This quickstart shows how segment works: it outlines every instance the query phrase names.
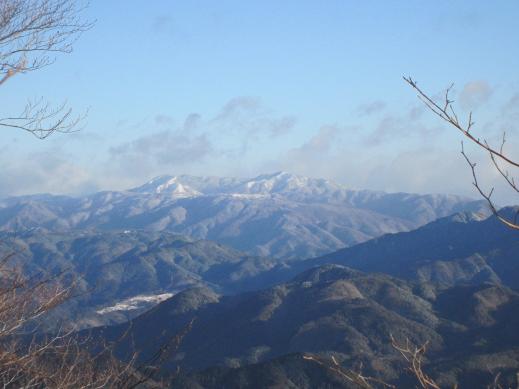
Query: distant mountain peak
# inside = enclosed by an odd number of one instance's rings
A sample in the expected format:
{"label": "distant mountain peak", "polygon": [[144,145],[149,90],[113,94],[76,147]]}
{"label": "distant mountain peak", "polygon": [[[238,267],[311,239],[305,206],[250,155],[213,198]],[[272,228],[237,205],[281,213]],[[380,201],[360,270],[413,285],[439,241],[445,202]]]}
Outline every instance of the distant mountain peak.
{"label": "distant mountain peak", "polygon": [[292,194],[296,192],[306,195],[319,195],[332,193],[345,190],[344,187],[331,181],[324,179],[311,178],[282,171],[272,173],[262,174],[252,178],[239,178],[201,177],[186,175],[175,176],[169,175],[158,176],[141,186],[130,190],[131,192],[165,194],[169,194],[179,197],[189,197],[218,194],[249,195]]}
{"label": "distant mountain peak", "polygon": [[148,229],[154,231],[170,231],[198,239],[209,238],[255,255],[297,259],[314,257],[388,233],[405,231],[460,211],[481,211],[485,207],[481,201],[472,201],[455,196],[376,192],[368,190],[353,190],[329,180],[302,176],[282,171],[247,178],[180,175],[166,175],[157,177],[137,188],[120,192],[100,192],[79,198],[30,196],[0,200],[0,230],[17,230],[38,227],[60,231],[75,228],[96,228],[124,230]]}
{"label": "distant mountain peak", "polygon": [[195,197],[201,195],[202,193],[182,182],[182,178],[177,176],[169,176],[165,175],[154,178],[147,183],[137,188],[131,189],[132,192],[161,194],[168,194],[177,197]]}

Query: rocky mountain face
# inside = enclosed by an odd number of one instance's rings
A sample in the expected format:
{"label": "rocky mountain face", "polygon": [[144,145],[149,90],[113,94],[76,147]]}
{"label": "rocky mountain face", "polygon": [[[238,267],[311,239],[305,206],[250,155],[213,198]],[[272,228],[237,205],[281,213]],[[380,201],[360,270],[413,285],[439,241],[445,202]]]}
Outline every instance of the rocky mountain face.
{"label": "rocky mountain face", "polygon": [[19,231],[36,228],[58,231],[93,229],[108,231],[141,230],[154,231],[166,231],[184,235],[194,239],[209,239],[257,256],[268,256],[280,259],[303,259],[329,253],[385,234],[410,230],[441,217],[462,211],[486,212],[483,202],[447,195],[420,195],[401,193],[389,194],[381,192],[351,190],[327,180],[308,178],[282,172],[248,179],[182,176],[165,176],[154,179],[140,187],[123,192],[102,192],[78,198],[62,196],[40,195],[11,198],[0,201],[0,229],[6,231]]}
{"label": "rocky mountain face", "polygon": [[[491,372],[497,367],[508,375],[519,365],[519,294],[510,288],[497,284],[459,285],[445,289],[422,290],[419,284],[380,274],[368,274],[337,265],[326,265],[302,273],[291,281],[265,290],[232,296],[221,296],[206,288],[195,288],[180,293],[133,320],[130,324],[100,328],[94,331],[94,336],[110,340],[118,339],[129,330],[131,341],[122,340],[118,345],[118,354],[127,358],[134,349],[139,350],[142,361],[147,359],[193,322],[176,352],[165,356],[162,368],[165,373],[181,368],[186,374],[181,378],[187,387],[254,387],[256,376],[277,385],[298,380],[303,383],[301,387],[310,387],[314,379],[337,384],[337,376],[302,359],[303,355],[316,354],[326,358],[332,356],[344,366],[357,366],[362,362],[364,374],[397,383],[405,382],[407,378],[401,374],[406,364],[391,345],[390,334],[403,343],[407,339],[417,346],[429,341],[427,370],[443,385],[491,382],[494,378]],[[293,369],[298,366],[303,370],[295,375]],[[279,374],[272,375],[273,365]]]}

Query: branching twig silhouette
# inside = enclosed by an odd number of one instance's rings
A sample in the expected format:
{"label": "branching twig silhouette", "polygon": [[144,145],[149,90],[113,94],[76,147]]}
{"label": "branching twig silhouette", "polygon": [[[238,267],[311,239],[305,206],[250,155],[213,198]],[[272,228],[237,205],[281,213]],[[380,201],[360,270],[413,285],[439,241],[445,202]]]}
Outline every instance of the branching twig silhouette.
{"label": "branching twig silhouette", "polygon": [[[510,157],[504,150],[504,146],[506,142],[506,134],[504,133],[499,147],[492,147],[487,140],[477,137],[472,131],[475,124],[472,112],[469,113],[465,123],[461,122],[454,108],[450,95],[453,85],[446,89],[442,103],[436,101],[424,92],[411,77],[403,77],[406,82],[416,91],[420,100],[437,116],[458,130],[464,136],[479,147],[487,152],[495,169],[502,177],[510,188],[519,194],[519,188],[510,172],[502,164],[511,168],[519,168],[519,163]],[[494,187],[487,191],[483,190],[477,178],[476,171],[476,164],[470,160],[465,151],[462,143],[462,148],[461,153],[471,169],[473,180],[473,185],[481,196],[485,199],[494,215],[504,224],[512,229],[519,230],[519,224],[516,222],[517,214],[512,218],[508,218],[499,214],[492,197],[494,193]]]}
{"label": "branching twig silhouette", "polygon": [[[58,53],[71,53],[73,44],[82,33],[92,27],[92,23],[83,21],[80,15],[86,4],[80,4],[78,0],[1,0],[0,5],[0,86],[18,74],[26,73],[38,70],[53,63]],[[30,133],[40,139],[44,139],[56,132],[70,132],[74,130],[79,122],[83,119],[84,115],[75,116],[65,102],[55,107],[41,100],[28,103],[19,115],[0,117],[0,127],[22,130]]]}
{"label": "branching twig silhouette", "polygon": [[390,337],[393,348],[400,352],[400,353],[409,365],[408,369],[417,380],[423,389],[441,389],[439,385],[423,371],[423,359],[427,350],[428,342],[425,343],[420,346],[413,345],[407,338],[404,344],[399,344],[391,334]]}
{"label": "branching twig silhouette", "polygon": [[368,389],[375,389],[375,387],[395,388],[397,387],[376,378],[363,375],[361,371],[357,372],[345,368],[340,365],[334,356],[333,356],[328,360],[315,355],[303,354],[303,359],[315,362],[341,377],[343,379],[358,386],[359,388]]}

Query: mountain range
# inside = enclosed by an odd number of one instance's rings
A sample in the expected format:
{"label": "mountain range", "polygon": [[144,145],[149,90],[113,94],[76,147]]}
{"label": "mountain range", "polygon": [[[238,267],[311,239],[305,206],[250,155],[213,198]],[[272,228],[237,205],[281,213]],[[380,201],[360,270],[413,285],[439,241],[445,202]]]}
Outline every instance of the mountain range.
{"label": "mountain range", "polygon": [[[512,385],[519,363],[519,295],[517,291],[517,235],[493,217],[484,218],[472,213],[461,213],[432,222],[414,231],[391,234],[317,258],[298,262],[288,261],[264,268],[247,280],[247,285],[255,284],[261,289],[232,295],[223,295],[212,288],[200,286],[182,291],[127,323],[94,329],[88,333],[106,340],[119,339],[129,331],[131,342],[118,342],[118,355],[125,359],[137,349],[144,361],[194,320],[193,324],[177,351],[166,356],[162,364],[163,374],[180,369],[184,372],[175,378],[177,386],[191,388],[248,387],[350,387],[333,372],[302,357],[315,354],[326,360],[332,357],[348,368],[363,365],[363,374],[406,387],[412,386],[411,377],[404,374],[405,362],[391,345],[390,335],[404,344],[407,340],[414,345],[429,344],[425,368],[442,386],[481,387],[492,383],[497,374]],[[502,212],[515,213],[516,209],[506,209]]]}
{"label": "mountain range", "polygon": [[22,232],[0,232],[1,250],[4,254],[14,252],[28,274],[43,272],[57,274],[64,271],[75,280],[77,298],[59,308],[53,318],[66,317],[79,328],[123,322],[143,312],[164,299],[185,289],[196,286],[207,287],[220,294],[233,294],[260,289],[284,282],[309,269],[326,264],[338,264],[369,273],[384,273],[420,284],[421,289],[434,295],[434,290],[451,287],[463,283],[480,284],[486,282],[494,283],[518,289],[519,264],[514,259],[519,245],[514,232],[506,228],[494,217],[483,219],[479,214],[461,213],[438,220],[412,231],[386,235],[318,258],[294,261],[252,256],[217,243],[205,240],[194,240],[167,232],[133,231],[84,231],[74,230],[67,233],[34,229]]}
{"label": "mountain range", "polygon": [[279,259],[299,260],[329,253],[385,234],[410,230],[439,218],[463,211],[487,213],[485,203],[451,195],[424,195],[352,190],[327,180],[303,177],[283,172],[248,179],[184,176],[164,176],[156,178],[137,188],[119,192],[102,192],[80,197],[44,195],[22,196],[0,200],[0,231],[22,231],[34,228],[63,232],[74,230],[94,229],[100,231],[120,231],[131,230],[168,231],[195,239],[206,239],[218,242],[255,256],[266,256]]}
{"label": "mountain range", "polygon": [[262,286],[259,275],[274,267],[278,262],[268,258],[254,257],[214,242],[203,240],[195,241],[172,233],[139,231],[113,232],[79,231],[53,232],[35,229],[23,232],[0,232],[0,259],[12,253],[16,254],[13,259],[27,275],[38,275],[43,274],[47,277],[65,273],[66,279],[57,278],[66,285],[73,283],[73,293],[76,297],[54,310],[50,318],[52,323],[61,318],[65,318],[79,328],[126,321],[175,293],[194,286],[209,287],[218,292],[228,294]]}
{"label": "mountain range", "polygon": [[[391,346],[390,335],[401,341],[418,345],[429,342],[426,370],[445,386],[477,387],[482,382],[490,383],[497,373],[510,380],[519,364],[519,339],[516,329],[519,325],[519,295],[517,291],[517,235],[493,217],[484,218],[472,213],[462,213],[434,221],[413,231],[391,234],[317,258],[293,262],[251,256],[209,241],[195,241],[167,232],[71,232],[67,234],[36,230],[19,233],[3,233],[3,240],[27,255],[22,261],[38,269],[73,269],[87,295],[57,311],[54,320],[65,317],[87,327],[103,324],[116,324],[87,330],[89,335],[111,341],[130,331],[131,344],[119,341],[117,354],[124,359],[135,349],[144,361],[194,320],[194,324],[177,350],[162,362],[163,375],[181,368],[183,373],[175,378],[179,387],[261,387],[267,385],[295,387],[346,387],[336,374],[302,357],[313,354],[325,359],[333,357],[346,367],[362,366],[365,374],[407,387],[411,378],[403,374],[405,363]],[[515,213],[515,209],[506,209],[502,212]]]}
{"label": "mountain range", "polygon": [[[480,284],[486,282],[502,284],[515,289],[519,289],[519,263],[516,259],[519,251],[519,242],[516,232],[506,227],[494,216],[485,218],[473,213],[460,213],[436,220],[412,231],[385,235],[381,237],[319,257],[301,261],[296,263],[281,263],[259,277],[274,283],[289,279],[302,271],[324,264],[338,264],[371,273],[383,273],[436,288],[446,288],[462,283]],[[502,209],[500,213],[508,217],[515,215],[518,209],[510,207]]]}
{"label": "mountain range", "polygon": [[[361,364],[365,375],[401,385],[407,378],[401,374],[405,367],[405,362],[391,345],[391,335],[402,344],[409,342],[414,345],[429,344],[426,368],[441,384],[449,387],[461,382],[465,387],[476,387],[483,382],[490,383],[498,371],[505,375],[512,373],[519,364],[519,335],[516,330],[519,324],[519,294],[506,286],[488,283],[473,285],[462,284],[437,291],[433,298],[415,283],[376,273],[368,274],[338,265],[324,265],[302,273],[290,281],[264,290],[231,296],[221,296],[206,288],[195,288],[180,293],[126,324],[95,329],[92,335],[107,340],[124,339],[117,343],[117,353],[123,358],[128,358],[137,350],[142,361],[147,360],[185,328],[194,319],[193,323],[176,352],[165,356],[160,367],[167,373],[181,369],[186,373],[186,381],[200,385],[195,387],[231,387],[232,377],[253,367],[263,370],[267,361],[277,361],[282,369],[296,357],[302,365],[303,355],[318,355],[329,360],[332,355],[342,365],[352,367]],[[286,377],[269,375],[268,379],[279,386]],[[260,387],[249,376],[249,381],[234,387]],[[221,374],[222,369],[231,373],[229,377]]]}
{"label": "mountain range", "polygon": [[[517,232],[506,228],[495,216],[488,217],[482,202],[444,195],[387,194],[379,192],[353,191],[328,181],[277,173],[249,179],[180,176],[159,178],[125,192],[103,192],[81,197],[41,195],[4,199],[0,204],[0,256],[15,252],[14,261],[28,274],[64,274],[63,282],[74,280],[76,296],[45,317],[42,328],[49,330],[72,323],[91,339],[114,343],[116,355],[124,360],[138,352],[137,364],[145,364],[187,329],[180,343],[161,356],[160,375],[175,387],[197,388],[246,387],[338,388],[352,386],[324,364],[315,363],[309,356],[357,370],[365,375],[404,387],[414,387],[413,377],[404,373],[407,364],[391,343],[391,335],[401,344],[428,345],[424,368],[441,386],[484,387],[498,377],[506,385],[513,385],[519,360],[519,274]],[[501,212],[514,216],[516,208],[505,208]]]}

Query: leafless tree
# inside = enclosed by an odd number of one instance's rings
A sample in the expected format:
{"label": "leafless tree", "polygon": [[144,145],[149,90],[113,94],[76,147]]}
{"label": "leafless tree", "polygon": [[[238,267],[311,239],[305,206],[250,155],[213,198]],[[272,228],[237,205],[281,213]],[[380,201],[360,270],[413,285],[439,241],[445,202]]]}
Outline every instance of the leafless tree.
{"label": "leafless tree", "polygon": [[[450,96],[453,85],[446,89],[442,101],[437,101],[423,91],[411,77],[403,77],[406,82],[416,91],[420,100],[437,116],[460,132],[464,137],[487,153],[492,165],[502,178],[508,187],[519,194],[519,185],[509,170],[519,168],[519,162],[512,157],[504,148],[506,141],[506,132],[502,136],[501,141],[498,147],[492,146],[487,140],[476,135],[473,131],[474,126],[473,113],[470,111],[465,121],[460,120],[453,105],[454,101]],[[422,361],[426,348],[426,343],[420,347],[411,346],[407,340],[405,345],[400,345],[392,338],[393,345],[410,364],[410,369],[414,374],[423,388],[430,388],[434,389],[439,387],[433,380],[422,371]],[[486,201],[493,214],[505,225],[515,230],[519,230],[519,225],[517,218],[519,211],[512,217],[506,217],[499,213],[496,205],[492,197],[494,193],[494,187],[487,191],[482,188],[478,179],[476,171],[476,165],[469,157],[465,151],[463,141],[461,147],[461,153],[470,168],[474,186],[479,193]],[[494,382],[487,388],[505,388],[500,382],[501,375],[499,372],[495,377]],[[517,373],[517,388],[519,388],[519,373]]]}
{"label": "leafless tree", "polygon": [[[428,348],[428,342],[418,345],[413,344],[407,337],[404,342],[399,342],[390,334],[390,338],[391,344],[394,350],[398,351],[406,363],[406,369],[412,378],[416,381],[415,388],[430,389],[442,389],[440,385],[424,371],[425,356]],[[303,359],[316,363],[336,375],[349,384],[348,386],[353,386],[364,389],[396,389],[397,386],[389,383],[377,378],[368,376],[363,373],[361,368],[357,370],[349,369],[344,367],[337,361],[335,357],[325,358],[321,356],[310,354],[304,354]],[[494,376],[493,382],[486,386],[487,389],[519,389],[519,373],[516,374],[516,383],[513,387],[501,382],[501,374],[499,373]],[[451,389],[459,389],[456,383]]]}
{"label": "leafless tree", "polygon": [[[71,53],[72,45],[83,32],[93,25],[89,22],[83,21],[80,15],[86,5],[74,0],[0,0],[0,86],[16,75],[30,72],[40,69],[53,63],[57,54],[62,53]],[[0,126],[29,132],[38,138],[43,139],[56,132],[70,132],[74,130],[83,116],[74,116],[71,109],[64,103],[53,107],[43,99],[37,99],[26,104],[19,114],[0,117]]]}
{"label": "leafless tree", "polygon": [[[479,137],[473,133],[474,124],[472,112],[469,113],[465,121],[460,120],[453,105],[454,101],[449,97],[453,86],[452,84],[445,92],[443,101],[437,101],[424,92],[411,77],[404,77],[404,79],[417,93],[420,100],[437,116],[462,133],[464,137],[477,146],[487,152],[494,167],[501,176],[507,185],[515,192],[519,194],[519,187],[509,169],[519,168],[519,162],[513,159],[504,149],[507,134],[503,133],[502,139],[500,145],[496,147],[491,146],[487,140]],[[485,199],[494,215],[503,223],[512,229],[519,230],[519,224],[517,221],[518,212],[513,218],[506,217],[500,214],[492,197],[494,193],[494,187],[487,191],[483,189],[478,180],[476,172],[476,163],[472,162],[465,151],[462,141],[462,146],[461,153],[468,164],[471,170],[474,186],[481,196]]]}
{"label": "leafless tree", "polygon": [[45,336],[37,333],[34,329],[41,317],[70,297],[73,289],[73,284],[65,285],[59,275],[46,276],[40,273],[28,277],[21,273],[19,264],[12,261],[13,255],[3,257],[0,263],[0,385],[4,388],[51,388],[62,389],[85,388],[102,388],[111,387],[115,388],[160,387],[159,383],[152,381],[153,368],[147,365],[140,372],[135,365],[137,353],[129,361],[121,362],[114,357],[111,346],[101,344],[94,353],[90,337],[80,337],[70,332],[57,331],[53,334]]}
{"label": "leafless tree", "polygon": [[395,389],[397,387],[393,385],[376,378],[364,375],[361,370],[357,371],[345,368],[338,362],[334,356],[328,359],[315,355],[305,354],[302,359],[314,362],[330,371],[338,376],[344,381],[363,389],[374,389],[378,388]]}
{"label": "leafless tree", "polygon": [[[404,344],[399,344],[391,334],[390,336],[391,343],[394,349],[400,353],[407,363],[407,369],[416,380],[420,388],[425,389],[440,389],[440,386],[424,372],[423,367],[424,356],[427,350],[427,343],[420,346],[415,346],[407,338]],[[345,368],[339,364],[337,360],[332,355],[331,360],[313,355],[304,355],[303,358],[314,362],[324,367],[330,371],[336,374],[344,380],[360,388],[367,389],[386,388],[398,388],[396,386],[379,379],[365,375],[361,370],[357,371]]]}
{"label": "leafless tree", "polygon": [[429,376],[423,371],[423,364],[424,356],[427,350],[428,343],[427,342],[419,346],[412,344],[407,338],[404,344],[397,342],[394,337],[390,335],[392,345],[402,356],[408,364],[408,370],[417,380],[421,388],[426,389],[441,389],[439,385]]}
{"label": "leafless tree", "polygon": [[[111,346],[102,345],[93,353],[89,338],[80,338],[75,334],[58,330],[54,334],[45,336],[37,332],[39,319],[71,297],[74,284],[64,283],[60,274],[25,274],[20,264],[13,260],[16,253],[0,257],[0,386],[4,388],[54,388],[58,389],[87,388],[122,388],[153,387],[158,385],[147,371],[139,372],[135,365],[136,356],[123,363],[114,357]],[[91,23],[82,21],[81,14],[86,5],[78,0],[0,0],[0,86],[16,76],[38,70],[53,63],[58,53],[71,53],[73,44],[82,33],[91,27]],[[75,117],[66,103],[54,107],[42,99],[27,103],[19,115],[5,115],[0,118],[0,126],[25,131],[43,140],[55,132],[69,132],[74,130],[82,117]]]}

